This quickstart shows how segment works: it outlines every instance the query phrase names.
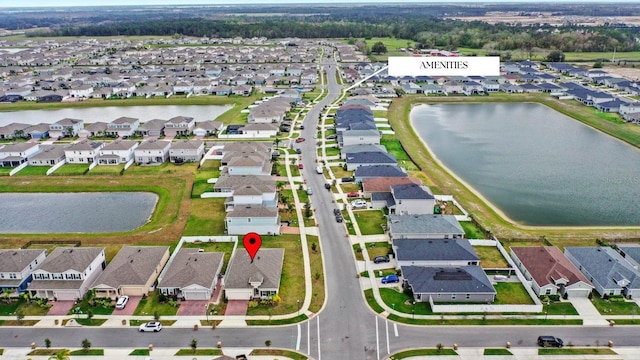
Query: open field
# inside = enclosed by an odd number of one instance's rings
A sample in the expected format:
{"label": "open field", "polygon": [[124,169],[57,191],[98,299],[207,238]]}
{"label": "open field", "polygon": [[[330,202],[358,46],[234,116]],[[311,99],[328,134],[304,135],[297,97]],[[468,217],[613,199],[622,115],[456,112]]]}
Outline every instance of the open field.
{"label": "open field", "polygon": [[545,94],[493,94],[483,97],[443,97],[407,96],[394,100],[389,110],[389,119],[405,149],[413,161],[423,171],[425,184],[444,193],[453,194],[466,210],[487,229],[500,238],[507,239],[539,239],[542,235],[551,240],[556,239],[591,240],[597,238],[609,238],[640,237],[640,229],[631,227],[627,228],[603,228],[581,227],[564,228],[558,227],[531,227],[509,222],[503,218],[474,192],[444,170],[428,151],[410,124],[409,113],[412,106],[423,103],[454,102],[538,102],[597,129],[638,147],[640,146],[640,126],[607,121],[597,116],[595,109],[583,106],[574,101],[559,101]]}

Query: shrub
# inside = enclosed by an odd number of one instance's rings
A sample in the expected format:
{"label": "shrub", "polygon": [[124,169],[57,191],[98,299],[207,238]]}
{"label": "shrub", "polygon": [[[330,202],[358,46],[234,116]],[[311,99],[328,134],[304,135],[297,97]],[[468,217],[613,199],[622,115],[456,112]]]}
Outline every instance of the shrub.
{"label": "shrub", "polygon": [[254,308],[258,306],[258,302],[254,301],[249,301],[248,306],[248,308]]}

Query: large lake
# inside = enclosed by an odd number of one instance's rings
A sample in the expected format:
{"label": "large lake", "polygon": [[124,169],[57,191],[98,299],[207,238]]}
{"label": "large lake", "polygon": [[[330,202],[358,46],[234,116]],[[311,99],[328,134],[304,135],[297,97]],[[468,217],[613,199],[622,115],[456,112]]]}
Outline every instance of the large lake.
{"label": "large lake", "polygon": [[106,193],[0,193],[0,233],[91,233],[122,232],[135,229],[145,224],[150,218],[155,208],[158,198],[157,194],[144,192],[110,192]]}
{"label": "large lake", "polygon": [[416,106],[411,113],[411,121],[416,131],[428,145],[432,153],[449,169],[501,210],[510,218],[522,224],[544,226],[607,226],[640,225],[640,150],[582,124],[543,105],[531,103],[484,104],[441,104]]}
{"label": "large lake", "polygon": [[43,110],[27,110],[12,112],[0,112],[0,127],[15,122],[28,124],[49,123],[54,123],[64,118],[71,118],[84,120],[84,123],[104,122],[108,123],[122,116],[137,118],[143,123],[152,119],[162,119],[166,120],[176,116],[185,116],[192,117],[198,122],[214,119],[231,108],[231,106],[209,105],[151,105],[149,106],[116,106],[81,108],[74,108]]}

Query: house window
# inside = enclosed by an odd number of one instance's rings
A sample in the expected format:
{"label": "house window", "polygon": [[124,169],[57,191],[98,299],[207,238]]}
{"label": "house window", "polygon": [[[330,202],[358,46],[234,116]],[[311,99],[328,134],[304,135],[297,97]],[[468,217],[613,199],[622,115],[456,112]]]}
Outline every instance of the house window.
{"label": "house window", "polygon": [[247,218],[247,222],[251,223],[249,222],[251,222],[251,218]]}
{"label": "house window", "polygon": [[63,279],[63,275],[58,273],[59,274],[52,274],[52,279],[56,280],[57,279],[61,280]]}
{"label": "house window", "polygon": [[452,294],[451,297],[452,300],[455,300],[456,298],[456,294]]}
{"label": "house window", "polygon": [[441,298],[441,294],[438,293],[436,297],[439,298]]}
{"label": "house window", "polygon": [[551,293],[551,289],[547,288],[545,293],[546,295],[550,295]]}
{"label": "house window", "polygon": [[610,290],[609,295],[615,295],[615,290]]}
{"label": "house window", "polygon": [[0,273],[0,279],[4,279],[4,274],[2,273]]}
{"label": "house window", "polygon": [[470,298],[470,294],[466,294],[465,296],[466,300],[469,300]]}

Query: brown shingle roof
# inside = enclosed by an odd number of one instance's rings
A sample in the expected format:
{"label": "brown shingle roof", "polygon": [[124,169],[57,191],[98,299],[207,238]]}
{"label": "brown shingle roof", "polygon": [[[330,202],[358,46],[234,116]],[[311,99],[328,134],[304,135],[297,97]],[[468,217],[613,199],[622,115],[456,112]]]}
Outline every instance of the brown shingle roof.
{"label": "brown shingle roof", "polygon": [[555,280],[563,278],[568,280],[567,286],[581,281],[588,284],[591,284],[586,278],[564,255],[558,247],[552,246],[538,247],[511,247],[511,251],[517,256],[539,286],[543,286],[549,284],[555,284]]}
{"label": "brown shingle roof", "polygon": [[126,285],[145,285],[150,277],[159,275],[155,271],[165,255],[169,252],[169,247],[165,246],[124,246],[112,260],[101,274],[94,282],[92,287],[104,285],[117,289],[121,286]]}
{"label": "brown shingle roof", "polygon": [[367,193],[380,192],[391,192],[391,186],[400,185],[412,184],[416,184],[420,185],[423,183],[418,179],[407,177],[378,177],[376,178],[366,178],[362,180],[363,187],[363,191]]}

